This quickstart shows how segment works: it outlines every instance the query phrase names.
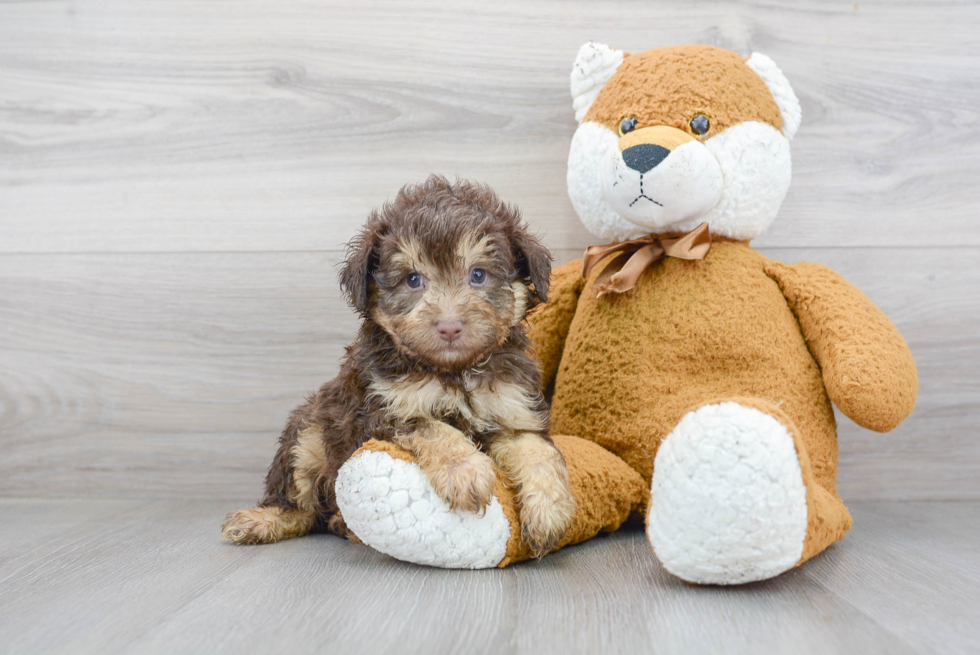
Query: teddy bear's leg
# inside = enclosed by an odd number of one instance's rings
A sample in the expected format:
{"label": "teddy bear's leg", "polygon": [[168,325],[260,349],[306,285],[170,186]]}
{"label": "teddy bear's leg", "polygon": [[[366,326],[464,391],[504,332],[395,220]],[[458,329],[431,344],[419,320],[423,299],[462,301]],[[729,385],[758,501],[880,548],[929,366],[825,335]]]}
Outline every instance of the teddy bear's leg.
{"label": "teddy bear's leg", "polygon": [[843,537],[851,525],[851,517],[839,498],[815,482],[806,449],[792,420],[774,404],[758,399],[737,398],[726,401],[709,403],[685,415],[660,446],[655,459],[647,526],[648,537],[658,558],[669,572],[689,582],[708,584],[737,584],[771,578],[805,561]]}
{"label": "teddy bear's leg", "polygon": [[[531,551],[521,538],[520,510],[505,475],[499,471],[493,499],[482,514],[451,508],[435,492],[427,478],[408,452],[391,443],[372,440],[368,442],[341,467],[335,487],[337,501],[347,527],[360,541],[399,560],[447,568],[484,568],[501,567],[531,558]],[[558,547],[583,541],[602,531],[613,531],[636,510],[646,504],[648,492],[641,476],[618,458],[594,443],[573,437],[554,436],[555,443],[564,456],[569,474],[569,484],[578,508],[571,525]]]}

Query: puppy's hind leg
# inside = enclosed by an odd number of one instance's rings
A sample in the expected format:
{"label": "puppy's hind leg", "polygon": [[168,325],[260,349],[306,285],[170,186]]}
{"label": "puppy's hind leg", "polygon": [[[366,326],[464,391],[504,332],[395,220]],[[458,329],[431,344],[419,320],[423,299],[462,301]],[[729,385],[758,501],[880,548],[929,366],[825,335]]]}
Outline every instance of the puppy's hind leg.
{"label": "puppy's hind leg", "polygon": [[239,510],[228,515],[222,527],[222,538],[238,544],[266,544],[304,535],[312,529],[319,514],[329,513],[321,506],[323,500],[332,495],[325,492],[332,487],[336,474],[326,455],[322,429],[314,426],[299,429],[294,419],[281,436],[279,448],[266,479],[266,494],[258,507]]}
{"label": "puppy's hind leg", "polygon": [[238,510],[228,515],[222,527],[222,538],[241,545],[250,545],[272,543],[306,534],[312,527],[316,518],[296,508],[289,508],[273,505],[261,505],[257,507]]}

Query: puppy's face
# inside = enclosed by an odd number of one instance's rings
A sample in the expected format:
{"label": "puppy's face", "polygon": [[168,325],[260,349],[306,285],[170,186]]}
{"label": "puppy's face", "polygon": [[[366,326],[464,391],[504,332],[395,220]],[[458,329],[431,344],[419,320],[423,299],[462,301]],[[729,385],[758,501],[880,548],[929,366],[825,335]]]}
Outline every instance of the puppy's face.
{"label": "puppy's face", "polygon": [[394,202],[372,215],[363,233],[351,245],[351,251],[341,276],[342,285],[356,308],[383,328],[404,354],[424,361],[441,370],[457,370],[474,365],[505,341],[511,331],[522,322],[531,303],[545,297],[550,269],[550,255],[537,240],[528,234],[516,210],[500,202],[488,188],[465,182],[450,183],[441,178],[430,178],[424,184],[404,188]]}

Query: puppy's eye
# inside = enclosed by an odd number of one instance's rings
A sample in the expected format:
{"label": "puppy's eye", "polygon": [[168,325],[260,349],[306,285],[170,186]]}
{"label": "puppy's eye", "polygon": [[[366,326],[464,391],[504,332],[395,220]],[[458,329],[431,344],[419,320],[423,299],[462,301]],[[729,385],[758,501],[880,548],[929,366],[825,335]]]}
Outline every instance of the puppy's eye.
{"label": "puppy's eye", "polygon": [[632,131],[636,129],[637,125],[637,120],[633,117],[628,117],[622,119],[619,125],[619,133],[621,136]]}
{"label": "puppy's eye", "polygon": [[696,114],[689,122],[692,132],[698,135],[705,135],[710,129],[710,121],[704,114]]}
{"label": "puppy's eye", "polygon": [[421,287],[423,282],[423,278],[420,274],[416,272],[412,272],[406,277],[405,281],[408,287],[413,289],[417,289]]}
{"label": "puppy's eye", "polygon": [[480,268],[473,268],[470,274],[470,284],[474,286],[482,286],[486,281],[488,276],[485,270]]}

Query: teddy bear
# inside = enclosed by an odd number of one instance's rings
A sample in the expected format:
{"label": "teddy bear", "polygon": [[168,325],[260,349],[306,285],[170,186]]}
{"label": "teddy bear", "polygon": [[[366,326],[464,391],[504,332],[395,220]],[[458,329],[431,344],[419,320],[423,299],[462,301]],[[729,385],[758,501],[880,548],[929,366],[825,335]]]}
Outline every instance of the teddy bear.
{"label": "teddy bear", "polygon": [[[770,260],[749,245],[774,220],[791,181],[790,141],[800,126],[801,106],[787,79],[770,58],[756,52],[749,57],[711,46],[664,47],[632,55],[595,42],[581,47],[570,74],[577,127],[570,148],[567,179],[569,197],[580,220],[598,242],[579,259],[553,269],[548,302],[530,315],[530,333],[551,401],[551,431],[566,462],[578,510],[559,548],[614,530],[632,517],[643,517],[654,554],[667,571],[692,584],[740,584],[774,577],[808,560],[845,536],[853,522],[836,489],[838,450],[833,404],[859,425],[883,433],[895,428],[913,411],[918,389],[915,361],[899,331],[869,299],[833,270],[815,263],[786,264]],[[481,514],[444,508],[410,455],[390,443],[369,441],[343,465],[336,486],[337,499],[347,525],[361,541],[401,560],[451,568],[498,568],[533,557],[521,538],[519,510],[505,475],[499,473],[493,501]]]}

